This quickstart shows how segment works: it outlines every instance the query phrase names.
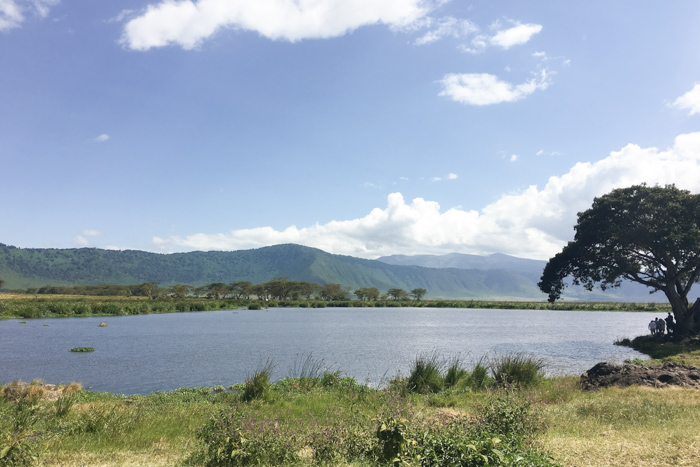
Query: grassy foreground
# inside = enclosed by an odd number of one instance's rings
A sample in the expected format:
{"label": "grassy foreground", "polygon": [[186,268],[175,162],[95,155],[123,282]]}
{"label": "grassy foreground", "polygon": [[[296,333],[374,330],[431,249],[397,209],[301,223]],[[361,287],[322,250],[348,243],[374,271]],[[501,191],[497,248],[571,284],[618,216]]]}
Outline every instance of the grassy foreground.
{"label": "grassy foreground", "polygon": [[588,393],[580,390],[574,377],[543,378],[539,361],[521,355],[504,356],[466,370],[457,359],[447,360],[431,355],[418,357],[409,376],[392,380],[384,389],[369,388],[336,372],[328,372],[310,356],[289,372],[294,374],[274,383],[269,381],[270,364],[262,367],[245,382],[226,388],[190,388],[138,397],[80,390],[76,384],[58,388],[38,382],[23,384],[16,382],[0,389],[0,465],[122,466],[327,465],[408,465],[631,466],[696,465],[700,455],[700,391],[685,389],[614,388]]}

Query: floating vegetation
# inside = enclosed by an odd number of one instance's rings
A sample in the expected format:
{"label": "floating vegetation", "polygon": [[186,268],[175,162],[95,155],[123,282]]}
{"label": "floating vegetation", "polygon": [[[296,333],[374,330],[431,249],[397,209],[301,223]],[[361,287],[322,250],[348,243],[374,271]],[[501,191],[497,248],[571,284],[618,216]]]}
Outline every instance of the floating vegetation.
{"label": "floating vegetation", "polygon": [[49,324],[45,323],[44,325],[43,323],[43,326],[47,326],[48,328]]}
{"label": "floating vegetation", "polygon": [[23,321],[19,322],[19,324],[25,324],[28,322],[26,321]]}
{"label": "floating vegetation", "polygon": [[93,352],[95,348],[91,347],[75,347],[77,348],[73,348],[69,351],[74,352]]}
{"label": "floating vegetation", "polygon": [[99,327],[107,327],[107,323],[103,322],[102,321],[99,325]]}

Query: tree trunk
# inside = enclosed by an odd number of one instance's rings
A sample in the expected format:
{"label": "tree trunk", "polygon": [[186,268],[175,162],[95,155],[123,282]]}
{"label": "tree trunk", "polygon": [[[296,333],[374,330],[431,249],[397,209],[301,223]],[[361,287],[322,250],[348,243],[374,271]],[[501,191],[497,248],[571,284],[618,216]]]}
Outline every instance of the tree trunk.
{"label": "tree trunk", "polygon": [[663,290],[672,308],[672,311],[676,321],[674,331],[673,330],[674,337],[684,336],[693,333],[695,330],[695,316],[700,300],[694,304],[692,308],[688,307],[687,299],[676,292],[671,285]]}

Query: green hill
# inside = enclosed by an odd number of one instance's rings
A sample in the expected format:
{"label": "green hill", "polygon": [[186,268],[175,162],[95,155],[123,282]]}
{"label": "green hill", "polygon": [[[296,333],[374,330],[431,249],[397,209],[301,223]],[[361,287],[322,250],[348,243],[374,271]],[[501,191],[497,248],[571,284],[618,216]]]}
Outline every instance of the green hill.
{"label": "green hill", "polygon": [[147,282],[160,282],[163,287],[179,283],[199,286],[217,282],[231,283],[237,281],[266,282],[274,278],[285,276],[291,280],[323,283],[339,283],[352,289],[360,287],[376,287],[382,291],[395,287],[404,289],[425,288],[430,298],[501,299],[541,300],[545,298],[533,282],[521,273],[507,270],[466,269],[392,265],[380,261],[330,254],[317,249],[291,244],[231,252],[220,251],[161,254],[133,250],[117,251],[91,248],[69,249],[25,249],[0,244],[0,279],[4,280],[6,289],[37,287],[48,285],[91,285],[105,283],[126,285]]}

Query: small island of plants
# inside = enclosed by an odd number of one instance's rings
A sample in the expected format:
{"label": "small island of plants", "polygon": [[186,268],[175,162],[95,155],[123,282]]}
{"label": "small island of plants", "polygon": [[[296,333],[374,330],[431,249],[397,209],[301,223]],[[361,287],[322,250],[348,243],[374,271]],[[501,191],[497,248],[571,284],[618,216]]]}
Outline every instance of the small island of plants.
{"label": "small island of plants", "polygon": [[76,347],[69,350],[72,352],[93,352],[95,349],[92,347]]}

